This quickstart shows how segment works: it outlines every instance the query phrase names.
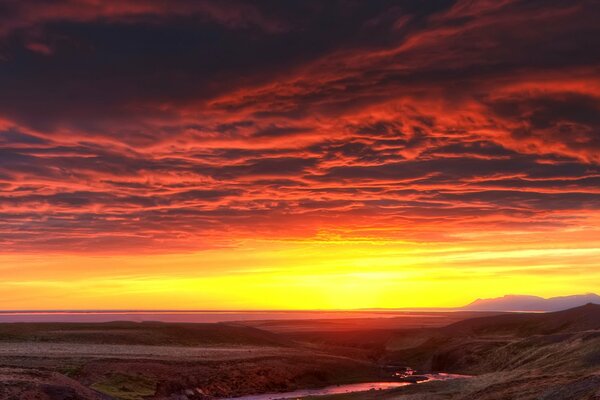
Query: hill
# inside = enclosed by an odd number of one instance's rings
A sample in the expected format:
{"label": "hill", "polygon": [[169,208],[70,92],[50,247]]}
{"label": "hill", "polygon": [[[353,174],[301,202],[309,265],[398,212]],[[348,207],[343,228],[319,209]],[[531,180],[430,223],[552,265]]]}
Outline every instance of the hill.
{"label": "hill", "polygon": [[0,367],[0,399],[15,400],[94,400],[114,400],[113,398],[86,387],[79,382],[64,375],[56,372],[26,368]]}
{"label": "hill", "polygon": [[463,307],[464,310],[477,311],[542,311],[549,312],[565,310],[590,303],[600,304],[600,296],[592,293],[585,294],[550,298],[546,299],[538,296],[522,295],[507,295],[498,298],[484,299],[478,299]]}
{"label": "hill", "polygon": [[426,341],[415,347],[390,352],[387,357],[391,362],[417,366],[424,369],[475,374],[503,371],[513,371],[518,368],[560,371],[573,371],[600,368],[600,305],[589,304],[564,311],[542,314],[512,314],[478,318],[462,321],[434,331]]}
{"label": "hill", "polygon": [[214,324],[207,323],[201,324],[146,322],[112,322],[108,323],[16,323],[0,324],[0,342],[48,342],[134,345],[153,345],[160,346],[173,345],[177,346],[222,345],[284,346],[290,345],[289,341],[273,333],[250,327],[229,325],[220,323]]}
{"label": "hill", "polygon": [[[319,348],[307,348],[277,334],[250,327],[230,325],[224,323],[190,324],[151,322],[114,322],[110,323],[22,323],[0,324],[0,400],[82,400],[205,399],[196,389],[216,398],[227,398],[250,394],[293,390],[298,387],[325,386],[339,382],[375,379],[380,370],[374,363],[326,353]],[[188,391],[199,395],[188,396]]]}
{"label": "hill", "polygon": [[579,307],[551,313],[536,313],[506,314],[495,316],[475,318],[459,321],[442,329],[447,332],[457,334],[473,334],[477,335],[486,334],[508,334],[516,336],[524,336],[586,331],[600,329],[600,305],[590,303]]}

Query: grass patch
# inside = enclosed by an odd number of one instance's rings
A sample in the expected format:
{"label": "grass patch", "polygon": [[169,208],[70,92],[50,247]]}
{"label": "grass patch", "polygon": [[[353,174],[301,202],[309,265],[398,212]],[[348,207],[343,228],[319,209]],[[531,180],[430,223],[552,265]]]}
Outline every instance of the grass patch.
{"label": "grass patch", "polygon": [[156,386],[155,382],[143,377],[118,374],[113,374],[103,380],[93,384],[91,388],[97,391],[121,400],[143,400],[144,397],[155,395]]}
{"label": "grass patch", "polygon": [[385,391],[365,391],[367,392],[362,392],[343,394],[338,394],[319,396],[308,396],[299,398],[298,400],[376,400],[389,399],[393,398],[385,395],[388,393],[382,393]]}
{"label": "grass patch", "polygon": [[58,370],[58,372],[68,377],[72,378],[77,377],[80,373],[82,371],[83,367],[82,365],[75,365],[71,364],[63,367]]}

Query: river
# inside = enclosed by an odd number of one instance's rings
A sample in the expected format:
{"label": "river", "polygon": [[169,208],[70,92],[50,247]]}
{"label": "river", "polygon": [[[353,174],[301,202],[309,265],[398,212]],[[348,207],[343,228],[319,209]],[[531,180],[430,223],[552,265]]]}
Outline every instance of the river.
{"label": "river", "polygon": [[[342,394],[358,392],[364,392],[374,390],[386,390],[414,384],[414,383],[394,381],[387,381],[385,382],[377,382],[359,383],[339,385],[330,386],[316,389],[302,389],[289,392],[276,393],[253,395],[223,399],[221,400],[268,400],[295,399],[310,396],[320,396],[338,394]],[[462,378],[466,378],[469,376],[454,374],[439,373],[437,374],[427,374],[421,375],[429,378],[421,382],[426,382],[436,380],[446,380]]]}

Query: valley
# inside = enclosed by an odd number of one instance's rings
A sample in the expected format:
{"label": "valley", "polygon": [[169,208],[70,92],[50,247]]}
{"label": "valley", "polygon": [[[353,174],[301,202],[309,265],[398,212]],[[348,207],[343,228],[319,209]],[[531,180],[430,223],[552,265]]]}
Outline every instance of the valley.
{"label": "valley", "polygon": [[[0,325],[0,399],[97,400],[119,399],[123,400],[164,399],[182,400],[235,398],[254,399],[276,399],[276,393],[291,393],[305,398],[334,400],[403,399],[596,399],[600,394],[600,305],[588,305],[553,313],[472,313],[441,317],[447,324],[433,325],[431,316],[405,318],[405,327],[400,326],[403,318],[263,321],[244,321],[202,324],[149,322],[77,323],[17,323]],[[436,379],[436,373],[465,375]]]}

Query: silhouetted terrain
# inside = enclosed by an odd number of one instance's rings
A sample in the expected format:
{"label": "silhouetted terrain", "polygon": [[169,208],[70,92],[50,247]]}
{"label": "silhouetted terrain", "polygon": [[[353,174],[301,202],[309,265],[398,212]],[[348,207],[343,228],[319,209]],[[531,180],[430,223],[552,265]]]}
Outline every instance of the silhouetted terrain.
{"label": "silhouetted terrain", "polygon": [[489,316],[501,314],[500,312],[472,311],[403,311],[400,316],[381,314],[377,317],[363,318],[331,318],[284,320],[258,320],[240,321],[239,325],[250,326],[277,333],[283,333],[336,332],[377,331],[394,331],[406,329],[427,328],[433,328],[445,326],[463,320],[483,316]]}
{"label": "silhouetted terrain", "polygon": [[470,319],[458,322],[443,329],[446,331],[453,331],[457,333],[473,333],[477,334],[486,332],[492,332],[499,333],[503,332],[516,335],[551,334],[555,333],[576,332],[584,330],[589,330],[600,329],[600,305],[594,304],[589,304],[567,310],[550,313],[528,314],[508,314],[490,317],[485,317]]}
{"label": "silhouetted terrain", "polygon": [[[451,398],[478,399],[596,399],[600,394],[600,305],[589,304],[569,310],[545,314],[520,314],[478,318],[462,321],[429,333],[429,339],[414,348],[392,349],[386,354],[386,360],[391,363],[405,363],[421,369],[455,372],[478,375],[470,384],[479,382],[483,385],[478,394],[466,395],[467,389]],[[564,389],[571,386],[573,390]]]}
{"label": "silhouetted terrain", "polygon": [[[409,360],[415,364],[435,370],[443,370],[478,373],[501,369],[507,371],[526,364],[543,365],[554,368],[561,366],[570,368],[594,366],[600,359],[600,305],[591,304],[568,310],[545,314],[512,314],[478,318],[462,321],[429,333],[429,339],[417,347],[388,352],[387,357],[393,360]],[[536,357],[536,352],[544,353],[544,357]]]}
{"label": "silhouetted terrain", "polygon": [[187,346],[210,345],[244,345],[277,346],[291,345],[288,340],[271,332],[244,326],[236,326],[219,323],[212,324],[206,323],[195,324],[187,323],[171,323],[149,322],[136,323],[130,322],[114,322],[110,323],[28,323],[0,324],[0,341],[55,342],[109,344],[144,345],[178,345]]}
{"label": "silhouetted terrain", "polygon": [[461,309],[475,311],[545,311],[550,312],[555,311],[559,311],[581,306],[590,303],[600,304],[600,296],[592,293],[587,294],[556,297],[546,299],[538,296],[522,295],[507,295],[499,298],[483,299],[478,299]]}
{"label": "silhouetted terrain", "polygon": [[[185,324],[116,322],[93,324],[63,323],[20,323],[0,325],[0,399],[50,399],[70,400],[113,399],[140,400],[146,398],[164,399],[180,396],[184,398],[199,398],[197,388],[213,397],[223,397],[254,393],[287,391],[302,387],[321,386],[341,382],[352,382],[376,379],[379,371],[376,365],[361,356],[349,357],[312,346],[304,346],[284,336],[247,326],[221,324]],[[183,393],[191,391],[196,393],[195,397]]]}
{"label": "silhouetted terrain", "polygon": [[[481,400],[520,399],[561,400],[598,399],[600,395],[600,305],[591,304],[560,312],[487,315],[453,322],[446,326],[431,325],[431,316],[423,315],[422,326],[412,314],[403,329],[398,320],[308,321],[248,322],[263,329],[236,324],[104,323],[98,324],[0,324],[0,399],[53,400],[132,400],[155,399],[186,400],[231,397],[254,393],[287,392],[297,389],[355,382],[390,381],[402,379],[394,374],[408,366],[416,370],[416,375],[429,372],[444,372],[473,375],[469,378],[444,381],[432,381],[385,391],[354,393],[325,397],[334,400],[356,399],[438,400],[445,399]],[[466,318],[478,314],[457,314]]]}

